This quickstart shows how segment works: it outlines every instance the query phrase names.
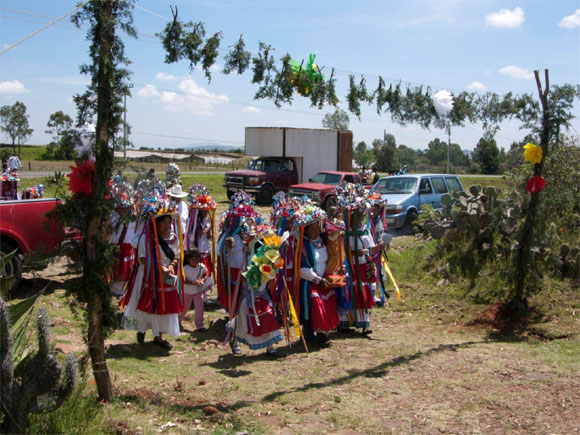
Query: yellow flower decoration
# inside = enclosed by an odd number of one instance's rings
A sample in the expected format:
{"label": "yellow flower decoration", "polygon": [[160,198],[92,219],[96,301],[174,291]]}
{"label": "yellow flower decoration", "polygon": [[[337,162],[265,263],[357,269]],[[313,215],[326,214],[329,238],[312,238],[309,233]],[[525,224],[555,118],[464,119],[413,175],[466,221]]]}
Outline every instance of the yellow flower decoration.
{"label": "yellow flower decoration", "polygon": [[264,236],[263,239],[265,245],[271,248],[274,248],[279,246],[281,242],[281,238],[276,234],[272,232]]}
{"label": "yellow flower decoration", "polygon": [[262,265],[269,264],[270,262],[269,258],[263,255],[257,255],[257,254],[252,257],[252,262],[258,265]]}
{"label": "yellow flower decoration", "polygon": [[260,270],[263,276],[263,282],[265,277],[267,280],[271,280],[275,278],[276,276],[276,269],[270,265],[268,264],[264,264],[260,266]]}
{"label": "yellow flower decoration", "polygon": [[280,257],[279,251],[274,249],[269,249],[271,250],[267,250],[264,254],[270,261],[270,262],[274,263],[278,257]]}
{"label": "yellow flower decoration", "polygon": [[524,157],[525,161],[532,162],[530,163],[536,164],[541,162],[543,155],[542,148],[536,145],[531,143],[527,143],[524,147]]}

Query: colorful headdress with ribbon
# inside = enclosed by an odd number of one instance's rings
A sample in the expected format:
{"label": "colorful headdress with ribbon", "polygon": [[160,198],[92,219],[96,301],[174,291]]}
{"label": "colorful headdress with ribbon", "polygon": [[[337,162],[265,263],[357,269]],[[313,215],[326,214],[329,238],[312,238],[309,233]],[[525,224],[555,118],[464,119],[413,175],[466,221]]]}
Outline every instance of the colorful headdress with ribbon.
{"label": "colorful headdress with ribbon", "polygon": [[0,175],[0,181],[5,182],[3,181],[8,181],[12,182],[14,181],[18,182],[19,180],[18,175],[18,171],[9,169],[1,174]]}
{"label": "colorful headdress with ribbon", "polygon": [[168,214],[175,214],[175,208],[167,194],[165,186],[158,178],[155,177],[150,179],[141,180],[138,185],[136,190],[137,204],[138,205],[140,214],[146,216],[158,216]]}
{"label": "colorful headdress with ribbon", "polygon": [[259,241],[263,244],[252,257],[250,264],[246,272],[243,274],[250,289],[257,290],[264,284],[276,278],[277,273],[284,265],[284,261],[280,254],[280,249],[283,242],[289,237],[287,232],[281,237],[276,234],[271,228],[262,234]]}
{"label": "colorful headdress with ribbon", "polygon": [[36,199],[43,198],[44,196],[44,186],[43,184],[39,184],[34,186],[29,187],[23,191],[22,198],[23,199]]}
{"label": "colorful headdress with ribbon", "polygon": [[306,226],[310,224],[315,222],[320,221],[326,218],[326,213],[319,207],[313,204],[311,200],[305,198],[305,197],[300,200],[300,208],[295,211],[295,224],[298,226]]}
{"label": "colorful headdress with ribbon", "polygon": [[129,208],[134,204],[133,189],[131,185],[128,181],[124,181],[114,182],[111,184],[110,195],[115,202],[116,207],[125,208]]}
{"label": "colorful headdress with ribbon", "polygon": [[371,201],[371,195],[370,191],[360,184],[356,184],[345,182],[336,187],[335,190],[337,205],[345,210],[352,211],[359,211],[364,214],[369,212],[373,204],[373,201],[378,201],[378,198],[373,195],[373,199]]}
{"label": "colorful headdress with ribbon", "polygon": [[202,209],[216,209],[216,204],[212,197],[210,196],[207,188],[202,184],[196,183],[191,186],[187,198],[191,208]]}

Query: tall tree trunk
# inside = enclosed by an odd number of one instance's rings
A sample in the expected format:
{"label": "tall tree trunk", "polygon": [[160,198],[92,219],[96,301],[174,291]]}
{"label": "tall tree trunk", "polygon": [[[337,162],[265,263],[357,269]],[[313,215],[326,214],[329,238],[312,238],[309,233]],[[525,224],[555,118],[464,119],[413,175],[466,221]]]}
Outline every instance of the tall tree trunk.
{"label": "tall tree trunk", "polygon": [[[114,71],[114,61],[112,57],[112,49],[115,36],[112,9],[112,0],[108,0],[98,9],[99,13],[96,18],[99,24],[97,36],[100,49],[97,76],[97,111],[95,161],[95,177],[93,188],[92,199],[88,215],[87,246],[87,259],[90,265],[96,263],[96,246],[102,246],[103,239],[102,226],[108,216],[102,216],[99,206],[104,199],[112,171],[113,155],[112,151],[109,147],[109,123],[112,98],[111,76]],[[91,301],[88,305],[89,315],[88,333],[89,339],[89,352],[100,400],[113,401],[113,388],[106,362],[103,324],[102,323],[103,301],[99,294],[99,289],[95,288],[92,294]],[[91,267],[86,267],[85,274],[90,273]],[[95,286],[99,287],[101,283],[95,282]]]}
{"label": "tall tree trunk", "polygon": [[[517,275],[515,283],[513,305],[520,309],[525,303],[525,288],[527,284],[530,269],[532,268],[532,256],[531,252],[538,211],[540,202],[540,192],[531,193],[531,199],[526,213],[518,255],[517,259],[516,268]],[[543,154],[542,160],[534,168],[534,175],[541,176],[543,171],[544,164],[549,154],[550,129],[548,99],[549,87],[549,76],[547,68],[545,71],[545,87],[542,91],[542,87],[538,70],[534,71],[540,100],[542,108],[542,129],[540,135],[540,144]]]}

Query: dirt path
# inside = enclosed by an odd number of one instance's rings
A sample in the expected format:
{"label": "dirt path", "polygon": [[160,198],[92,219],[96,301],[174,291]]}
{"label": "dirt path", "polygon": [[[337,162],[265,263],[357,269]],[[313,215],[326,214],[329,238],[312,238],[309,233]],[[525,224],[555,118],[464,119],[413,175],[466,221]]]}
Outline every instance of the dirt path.
{"label": "dirt path", "polygon": [[[133,332],[118,330],[108,340],[108,363],[117,392],[117,401],[102,408],[121,433],[205,433],[210,431],[261,433],[462,433],[578,433],[580,429],[580,346],[579,337],[580,319],[573,316],[572,334],[565,340],[542,341],[523,336],[498,336],[490,329],[470,327],[468,316],[451,322],[440,313],[446,308],[446,300],[437,305],[419,305],[425,289],[419,285],[405,285],[403,301],[392,301],[392,307],[374,309],[372,316],[373,334],[368,338],[356,333],[333,335],[330,345],[323,348],[313,346],[307,355],[301,345],[279,346],[279,358],[272,359],[243,347],[244,356],[236,357],[219,344],[224,336],[224,315],[211,309],[206,314],[207,333],[186,332],[172,341],[174,348],[168,353],[150,343],[137,345]],[[51,313],[56,347],[63,352],[84,352],[79,319],[71,317],[68,300],[59,288],[67,285],[68,279],[59,265],[47,272],[54,289],[41,300]],[[188,317],[183,325],[188,329],[194,330]]]}

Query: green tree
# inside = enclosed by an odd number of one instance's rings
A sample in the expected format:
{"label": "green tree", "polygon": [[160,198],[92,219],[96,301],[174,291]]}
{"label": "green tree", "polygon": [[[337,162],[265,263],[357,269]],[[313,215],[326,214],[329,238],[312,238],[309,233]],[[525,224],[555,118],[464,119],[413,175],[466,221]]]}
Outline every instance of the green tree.
{"label": "green tree", "polygon": [[441,161],[446,161],[447,157],[447,143],[443,141],[438,138],[436,138],[428,143],[428,148],[426,154],[428,160],[431,165],[438,165]]}
{"label": "green tree", "polygon": [[475,149],[474,150],[473,159],[480,167],[483,174],[497,174],[499,171],[499,150],[496,142],[491,133],[485,133],[483,137],[479,141]]}
{"label": "green tree", "polygon": [[363,140],[356,145],[354,153],[354,159],[356,163],[359,167],[368,167],[370,163],[374,160],[374,154],[372,150],[368,149],[366,144]]}
{"label": "green tree", "polygon": [[401,164],[406,164],[409,169],[415,170],[418,164],[419,160],[419,156],[417,151],[405,145],[402,144],[397,147],[397,153],[398,159]]}
{"label": "green tree", "polygon": [[14,154],[17,154],[15,144],[18,143],[18,156],[20,156],[20,145],[29,138],[33,131],[33,129],[29,128],[28,116],[26,113],[26,107],[23,102],[18,101],[11,106],[5,105],[0,108],[0,128],[11,140]]}
{"label": "green tree", "polygon": [[338,108],[333,113],[329,113],[325,114],[322,123],[323,127],[329,129],[334,129],[342,131],[348,130],[350,119],[346,111]]}
{"label": "green tree", "polygon": [[[377,143],[377,150],[375,155],[377,164],[377,169],[380,171],[387,171],[398,168],[399,162],[397,155],[397,146],[395,137],[389,133],[384,135],[384,139],[382,141],[379,139],[374,139],[373,144]],[[378,146],[378,142],[382,142],[382,145]]]}
{"label": "green tree", "polygon": [[45,132],[53,134],[53,141],[47,145],[43,158],[50,160],[70,160],[75,157],[75,153],[74,149],[76,145],[80,143],[80,138],[78,133],[73,128],[73,121],[71,117],[61,111],[58,111],[50,115],[47,125],[50,129]]}

